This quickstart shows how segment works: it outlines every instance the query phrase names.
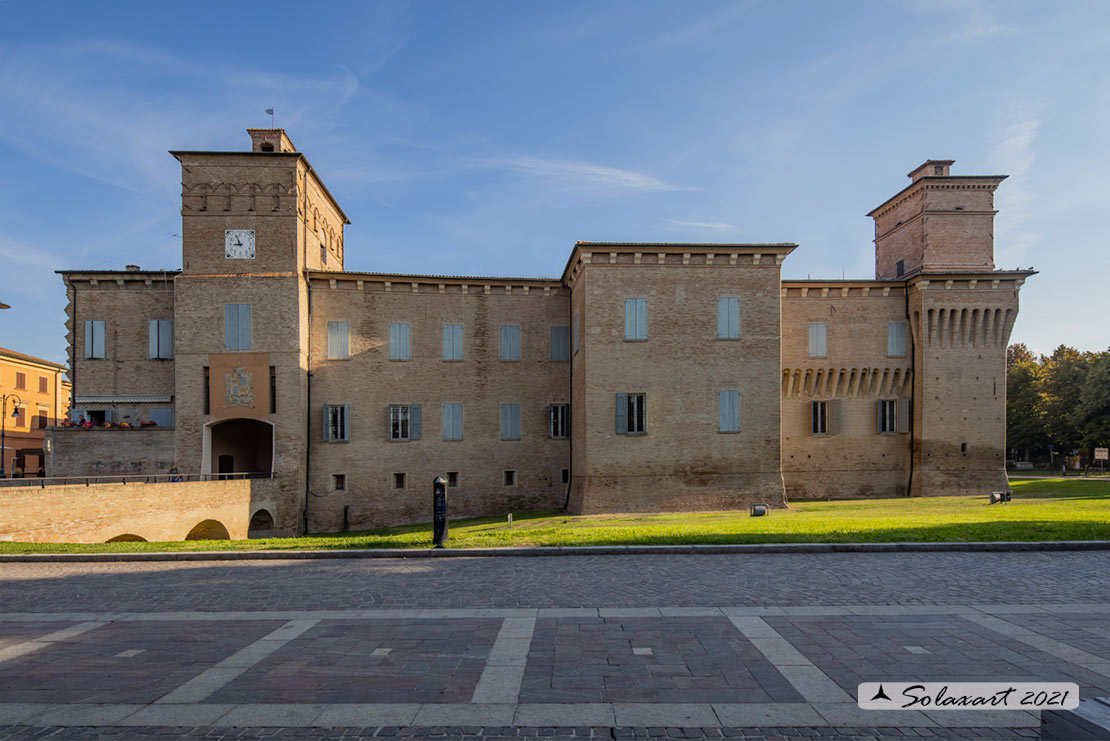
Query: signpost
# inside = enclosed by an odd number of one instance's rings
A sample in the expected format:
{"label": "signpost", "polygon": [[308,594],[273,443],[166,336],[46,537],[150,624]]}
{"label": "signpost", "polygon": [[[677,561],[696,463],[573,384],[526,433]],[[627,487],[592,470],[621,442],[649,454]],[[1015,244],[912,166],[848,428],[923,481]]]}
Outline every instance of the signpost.
{"label": "signpost", "polygon": [[1099,466],[1100,470],[1104,468],[1104,461],[1110,460],[1110,448],[1102,448],[1094,448],[1094,460],[1099,461]]}

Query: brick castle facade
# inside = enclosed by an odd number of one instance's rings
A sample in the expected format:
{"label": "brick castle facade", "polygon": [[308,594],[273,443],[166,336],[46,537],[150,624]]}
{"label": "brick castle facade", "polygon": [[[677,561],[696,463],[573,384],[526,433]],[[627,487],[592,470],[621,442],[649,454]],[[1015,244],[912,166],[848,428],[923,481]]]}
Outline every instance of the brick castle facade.
{"label": "brick castle facade", "polygon": [[65,271],[75,418],[158,423],[119,436],[56,429],[50,475],[178,470],[185,473],[273,472],[272,499],[252,505],[260,522],[286,532],[352,529],[429,519],[432,478],[448,477],[452,515],[487,514],[566,506],[578,513],[739,508],[761,501],[780,508],[791,497],[936,495],[985,491],[1005,487],[1005,350],[1027,271],[997,271],[993,264],[993,195],[1004,176],[951,176],[950,161],[929,161],[910,174],[911,184],[875,209],[875,280],[782,280],[780,271],[795,244],[576,243],[558,280],[344,272],[345,215],[310,164],[280,129],[252,129],[250,153],[173,151],[182,166],[182,270]]}

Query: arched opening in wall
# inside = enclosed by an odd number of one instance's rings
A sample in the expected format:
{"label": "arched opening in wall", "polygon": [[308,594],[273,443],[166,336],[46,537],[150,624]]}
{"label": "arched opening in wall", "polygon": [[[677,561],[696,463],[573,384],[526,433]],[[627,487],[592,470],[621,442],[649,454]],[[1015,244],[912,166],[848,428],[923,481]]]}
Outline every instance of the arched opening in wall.
{"label": "arched opening in wall", "polygon": [[272,536],[274,527],[274,521],[270,512],[265,509],[259,509],[251,518],[248,529],[248,537],[253,538],[268,537]]}
{"label": "arched opening in wall", "polygon": [[274,429],[271,423],[258,420],[238,418],[213,423],[207,428],[205,443],[206,473],[225,474],[262,473],[267,475],[272,472],[273,460]]}
{"label": "arched opening in wall", "polygon": [[137,535],[128,533],[115,536],[106,541],[107,543],[124,542],[147,542],[147,539]]}
{"label": "arched opening in wall", "polygon": [[223,524],[215,520],[206,520],[199,523],[186,535],[185,540],[226,540],[230,539],[229,532]]}

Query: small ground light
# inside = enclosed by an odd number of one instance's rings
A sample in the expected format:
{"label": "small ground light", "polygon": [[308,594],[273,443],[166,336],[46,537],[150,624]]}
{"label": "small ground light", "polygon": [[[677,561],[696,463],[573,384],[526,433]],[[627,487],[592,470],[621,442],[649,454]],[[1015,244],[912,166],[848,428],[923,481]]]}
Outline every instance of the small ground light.
{"label": "small ground light", "polygon": [[768,513],[768,505],[760,503],[761,504],[752,504],[750,512],[750,516],[754,517],[763,516]]}

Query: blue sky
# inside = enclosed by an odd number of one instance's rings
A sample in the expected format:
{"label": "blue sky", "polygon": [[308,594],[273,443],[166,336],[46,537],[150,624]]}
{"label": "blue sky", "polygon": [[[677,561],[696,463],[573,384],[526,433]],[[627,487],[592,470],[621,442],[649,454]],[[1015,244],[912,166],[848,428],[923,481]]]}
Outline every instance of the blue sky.
{"label": "blue sky", "polygon": [[784,277],[873,277],[873,226],[864,214],[909,183],[904,174],[928,158],[956,159],[954,174],[1008,174],[997,195],[996,264],[1042,271],[1026,284],[1013,339],[1044,353],[1061,343],[1094,350],[1110,346],[1106,291],[1110,268],[1105,233],[1095,225],[1110,202],[1110,2],[1039,2],[958,0],[807,2],[443,2],[95,3],[0,0],[0,299],[14,308],[0,313],[0,345],[64,363],[64,290],[56,268],[180,267],[179,168],[169,149],[245,150],[247,126],[269,126],[268,107],[322,176],[353,222],[346,232],[346,268],[354,270],[558,277],[575,240],[797,242],[801,246],[784,264]]}

